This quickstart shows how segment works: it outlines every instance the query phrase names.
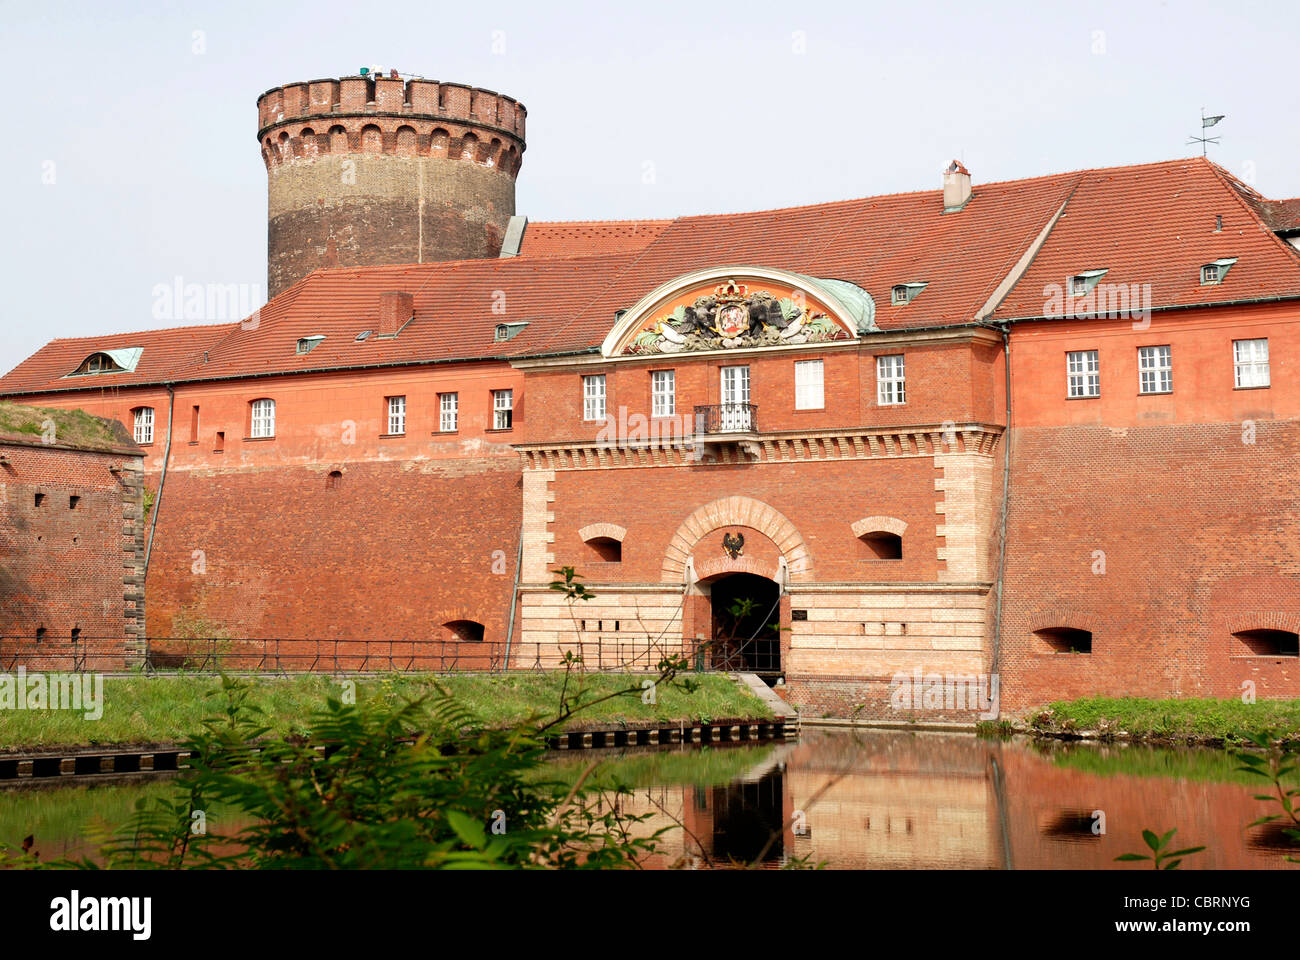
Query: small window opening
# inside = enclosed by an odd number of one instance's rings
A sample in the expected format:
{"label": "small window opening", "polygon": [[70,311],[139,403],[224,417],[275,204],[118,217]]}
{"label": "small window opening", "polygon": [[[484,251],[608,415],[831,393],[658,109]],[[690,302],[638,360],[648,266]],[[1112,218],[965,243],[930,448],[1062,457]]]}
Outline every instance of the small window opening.
{"label": "small window opening", "polygon": [[605,537],[597,537],[586,542],[600,561],[607,562],[621,562],[622,545],[620,541]]}
{"label": "small window opening", "polygon": [[891,288],[891,304],[896,305],[902,305],[911,302],[925,289],[928,283],[907,283],[896,285]]}
{"label": "small window opening", "polygon": [[47,629],[43,627],[37,628],[35,638],[38,643],[44,641],[47,636]]}
{"label": "small window opening", "polygon": [[76,510],[82,497],[77,495],[71,495],[69,498],[69,510]]}
{"label": "small window opening", "polygon": [[453,633],[455,640],[466,642],[480,642],[484,640],[485,629],[483,624],[472,620],[455,620],[442,625]]}
{"label": "small window opening", "polygon": [[1224,281],[1228,272],[1237,261],[1236,257],[1226,257],[1203,265],[1200,270],[1201,285],[1211,285],[1220,283]]}
{"label": "small window opening", "polygon": [[341,485],[342,477],[341,471],[336,470],[330,472],[327,477],[326,485],[327,489],[336,489]]}
{"label": "small window opening", "polygon": [[1270,629],[1259,629],[1236,632],[1234,636],[1240,641],[1241,647],[1237,655],[1272,656],[1284,656],[1293,657],[1300,656],[1300,635],[1294,632]]}
{"label": "small window opening", "polygon": [[902,558],[902,541],[900,536],[892,533],[881,531],[872,531],[864,534],[858,538],[863,545],[866,559],[895,560]]}
{"label": "small window opening", "polygon": [[46,495],[43,493],[36,493],[34,498],[34,502],[36,507],[40,507],[43,505]]}
{"label": "small window opening", "polygon": [[82,632],[80,628],[74,627],[71,631],[71,639],[74,644],[79,641],[81,637],[81,632]]}
{"label": "small window opening", "polygon": [[218,431],[216,434],[216,439],[214,447],[214,453],[221,453],[224,451],[225,439],[225,435],[224,431]]}
{"label": "small window opening", "polygon": [[1041,652],[1056,653],[1073,653],[1090,654],[1092,650],[1092,633],[1086,630],[1064,627],[1048,628],[1035,631],[1035,635],[1041,642]]}

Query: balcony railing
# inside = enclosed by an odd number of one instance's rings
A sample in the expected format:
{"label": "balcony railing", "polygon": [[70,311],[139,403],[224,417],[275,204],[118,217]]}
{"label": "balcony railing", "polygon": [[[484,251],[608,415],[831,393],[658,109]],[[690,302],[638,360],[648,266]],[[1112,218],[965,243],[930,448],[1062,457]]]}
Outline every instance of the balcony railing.
{"label": "balcony railing", "polygon": [[695,430],[697,434],[710,435],[757,432],[757,404],[733,402],[713,405],[695,405]]}

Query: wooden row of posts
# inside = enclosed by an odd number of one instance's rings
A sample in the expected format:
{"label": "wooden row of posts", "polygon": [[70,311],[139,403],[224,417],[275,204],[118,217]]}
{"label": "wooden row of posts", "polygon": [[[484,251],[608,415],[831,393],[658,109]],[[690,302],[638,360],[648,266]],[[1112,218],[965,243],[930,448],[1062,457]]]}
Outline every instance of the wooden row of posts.
{"label": "wooden row of posts", "polygon": [[[560,750],[687,744],[714,744],[793,739],[798,738],[798,725],[787,720],[725,720],[711,723],[680,723],[674,726],[636,727],[563,733],[547,739],[547,747]],[[65,754],[22,754],[0,755],[0,783],[19,781],[173,772],[185,768],[191,755],[188,751],[159,746],[148,750],[88,750]],[[319,745],[316,750],[324,755],[327,747]]]}

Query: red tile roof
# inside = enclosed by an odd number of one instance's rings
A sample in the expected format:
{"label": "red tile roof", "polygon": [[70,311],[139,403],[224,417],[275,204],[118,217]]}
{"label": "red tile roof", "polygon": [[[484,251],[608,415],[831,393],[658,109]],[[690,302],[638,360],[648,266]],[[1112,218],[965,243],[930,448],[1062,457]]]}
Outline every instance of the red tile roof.
{"label": "red tile roof", "polygon": [[[657,221],[528,224],[520,257],[315,271],[265,306],[252,322],[53,341],[0,381],[4,394],[391,364],[511,357],[595,349],[614,323],[614,314],[666,281],[706,265],[747,264],[854,282],[872,294],[883,330],[971,322],[1062,207],[1063,211],[1025,273],[992,315],[993,320],[1042,316],[1046,289],[1086,270],[1106,270],[1105,283],[1150,285],[1153,307],[1267,298],[1300,297],[1300,254],[1273,234],[1270,202],[1202,157],[1197,158],[976,185],[970,202],[959,212],[944,214],[941,189],[774,210]],[[355,340],[359,332],[376,329],[381,292],[406,291],[414,297],[415,317],[394,339]],[[136,372],[75,378],[65,376],[94,350],[144,346]],[[1199,267],[1218,258],[1238,258],[1221,285],[1201,287]],[[891,306],[892,286],[924,281],[924,290],[907,305]],[[498,323],[527,323],[515,337],[500,343],[492,336]],[[315,335],[326,338],[307,354],[295,354],[297,340]]]}
{"label": "red tile roof", "polygon": [[[1032,264],[995,313],[995,318],[1036,317],[1045,312],[1045,286],[1065,284],[1068,277],[1084,271],[1106,269],[1105,284],[1150,285],[1151,308],[1300,296],[1300,258],[1292,247],[1275,237],[1254,206],[1241,192],[1242,185],[1209,161],[1197,159],[1088,171],[1079,174],[1071,201]],[[1238,259],[1221,285],[1201,286],[1200,266],[1221,258]]]}
{"label": "red tile roof", "polygon": [[525,228],[520,256],[580,256],[630,252],[641,250],[656,240],[673,221],[666,219],[656,220],[529,222]]}
{"label": "red tile roof", "polygon": [[[163,382],[175,379],[226,335],[231,325],[222,323],[88,337],[55,339],[16,367],[0,380],[0,389],[8,394],[34,390],[106,389],[137,384]],[[69,377],[93,352],[144,347],[134,371]]]}

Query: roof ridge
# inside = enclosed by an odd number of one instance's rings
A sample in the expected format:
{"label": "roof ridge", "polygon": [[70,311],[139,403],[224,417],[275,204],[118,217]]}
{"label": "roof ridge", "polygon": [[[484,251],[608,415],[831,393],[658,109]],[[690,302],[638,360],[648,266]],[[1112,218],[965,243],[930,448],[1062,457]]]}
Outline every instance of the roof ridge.
{"label": "roof ridge", "polygon": [[1041,180],[1070,177],[1081,177],[1088,174],[1116,171],[1132,171],[1142,168],[1152,168],[1172,166],[1177,164],[1203,160],[1204,158],[1196,156],[1171,159],[1105,166],[1082,168],[1033,177],[1015,178],[999,181],[992,181],[981,184],[985,186],[995,186]]}
{"label": "roof ridge", "polygon": [[620,218],[600,220],[529,220],[529,226],[558,226],[608,224],[635,224],[658,223],[671,223],[677,217],[660,217],[634,218]]}
{"label": "roof ridge", "polygon": [[453,260],[426,261],[421,263],[403,264],[381,264],[329,267],[318,267],[310,272],[279,296],[283,296],[314,276],[324,277],[347,272],[362,273],[386,270],[407,270],[414,269],[424,272],[435,272],[439,268],[459,268],[492,264],[500,265],[518,261],[546,260],[546,261],[587,259],[592,260],[615,258],[628,255],[628,251],[614,251],[603,253],[536,255],[521,254],[511,257],[484,257]]}
{"label": "roof ridge", "polygon": [[111,337],[167,333],[182,331],[205,329],[215,329],[238,321],[225,320],[206,323],[202,323],[171,327],[154,327],[139,331],[124,331],[112,333],[88,335],[72,337],[54,337],[47,343],[54,343],[59,342],[66,343],[74,341],[105,339]]}
{"label": "roof ridge", "polygon": [[1209,171],[1217,180],[1223,190],[1243,208],[1261,231],[1277,246],[1286,251],[1287,255],[1293,260],[1300,259],[1300,252],[1290,244],[1282,240],[1264,220],[1259,210],[1228,182],[1226,172],[1216,164],[1206,159],[1206,165]]}
{"label": "roof ridge", "polygon": [[[867,195],[820,202],[722,212],[691,214],[679,214],[670,218],[645,219],[636,222],[661,222],[666,219],[671,223],[681,221],[740,216],[833,207],[878,200],[925,196],[941,192],[942,187],[937,187]],[[975,187],[984,188],[1071,178],[1093,173],[1115,171],[1136,170],[1143,167],[1154,168],[1204,159],[1199,157],[1188,157],[1136,163],[1087,168],[993,181],[976,182]],[[613,223],[634,221],[535,221],[538,223]]]}
{"label": "roof ridge", "polygon": [[1046,230],[1042,240],[1019,274],[1003,294],[982,319],[986,321],[994,319],[1000,307],[1013,295],[1050,241],[1058,223],[1076,194],[1083,179],[1083,174],[1079,173],[1061,201],[1054,210],[1049,210],[1046,223],[1040,225],[1013,254],[1015,258],[1006,269],[1001,279],[994,284],[982,303],[976,310],[975,318],[980,319],[979,314],[997,291],[999,285],[1014,272],[1021,258],[1033,248],[1036,238]]}

